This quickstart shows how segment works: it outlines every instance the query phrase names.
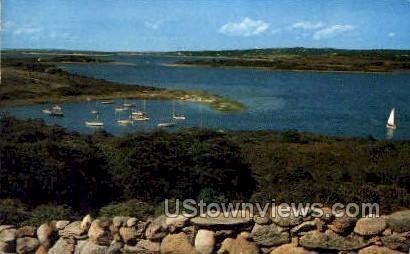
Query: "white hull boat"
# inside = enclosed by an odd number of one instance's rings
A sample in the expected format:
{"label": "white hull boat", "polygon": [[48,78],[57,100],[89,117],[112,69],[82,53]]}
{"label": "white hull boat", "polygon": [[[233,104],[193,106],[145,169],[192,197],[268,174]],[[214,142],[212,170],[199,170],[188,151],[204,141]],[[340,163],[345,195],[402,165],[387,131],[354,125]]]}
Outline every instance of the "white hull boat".
{"label": "white hull boat", "polygon": [[168,123],[161,123],[157,124],[157,127],[161,128],[165,128],[174,127],[175,125],[175,123],[170,122]]}
{"label": "white hull boat", "polygon": [[390,113],[386,126],[386,128],[390,129],[395,130],[397,127],[395,123],[395,108],[393,108]]}

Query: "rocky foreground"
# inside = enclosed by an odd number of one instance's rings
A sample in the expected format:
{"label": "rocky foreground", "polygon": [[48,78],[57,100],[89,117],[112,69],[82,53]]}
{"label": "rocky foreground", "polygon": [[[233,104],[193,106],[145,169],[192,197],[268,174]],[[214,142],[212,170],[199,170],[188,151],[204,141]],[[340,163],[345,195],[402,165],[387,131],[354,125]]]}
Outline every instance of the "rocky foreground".
{"label": "rocky foreground", "polygon": [[324,217],[320,218],[305,217],[271,218],[246,216],[242,218],[225,218],[221,216],[214,218],[204,218],[200,217],[188,218],[181,216],[174,218],[169,218],[162,216],[145,221],[130,217],[121,217],[93,219],[90,215],[85,216],[82,221],[54,221],[43,224],[38,228],[27,226],[17,228],[11,225],[0,225],[0,253],[52,253],[57,254],[74,253],[83,254],[116,253],[144,253],[195,254],[226,253],[237,254],[272,253],[270,254],[291,253],[301,254],[308,253],[408,253],[410,246],[410,210],[400,211],[387,216],[375,217],[367,217],[358,219],[345,217],[335,218],[325,209]]}

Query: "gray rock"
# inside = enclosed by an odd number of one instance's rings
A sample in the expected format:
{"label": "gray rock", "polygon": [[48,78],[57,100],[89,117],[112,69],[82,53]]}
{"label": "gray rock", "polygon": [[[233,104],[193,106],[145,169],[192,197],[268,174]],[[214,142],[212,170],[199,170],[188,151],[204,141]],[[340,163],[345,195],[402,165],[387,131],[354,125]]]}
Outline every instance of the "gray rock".
{"label": "gray rock", "polygon": [[385,247],[382,247],[373,245],[368,247],[367,247],[363,249],[359,250],[358,254],[404,254],[401,252],[395,251]]}
{"label": "gray rock", "polygon": [[225,214],[221,213],[217,214],[203,214],[197,217],[191,218],[191,223],[200,227],[219,226],[233,226],[245,224],[249,223],[252,219],[252,215],[248,214],[250,213],[245,211],[244,212],[240,211],[238,211],[237,216],[233,216],[232,217],[233,213]]}
{"label": "gray rock", "polygon": [[70,238],[72,237],[78,240],[82,240],[87,238],[86,231],[87,230],[81,229],[81,221],[74,221],[66,226],[64,229],[59,231],[60,238],[61,237]]}
{"label": "gray rock", "polygon": [[14,228],[9,228],[5,229],[4,228],[1,232],[0,230],[0,241],[2,241],[6,243],[13,242],[16,240],[16,231],[18,231]]}
{"label": "gray rock", "polygon": [[354,232],[361,235],[366,236],[377,235],[381,233],[387,226],[386,220],[384,218],[380,217],[379,218],[373,217],[365,217],[367,218],[362,218],[358,220],[354,229]]}
{"label": "gray rock", "polygon": [[91,225],[93,218],[92,220],[91,214],[90,216],[89,214],[85,216],[82,220],[80,225],[80,229],[84,231],[87,231]]}
{"label": "gray rock", "polygon": [[181,215],[179,215],[175,217],[167,217],[165,220],[165,224],[167,228],[170,232],[174,232],[184,227],[189,219],[188,217]]}
{"label": "gray rock", "polygon": [[131,217],[123,216],[117,216],[112,219],[113,226],[118,229],[123,226],[126,226],[126,224],[128,220]]}
{"label": "gray rock", "polygon": [[107,251],[107,254],[120,254],[121,252],[122,247],[123,249],[124,244],[120,242],[115,242],[113,243],[112,243],[109,247]]}
{"label": "gray rock", "polygon": [[388,217],[387,222],[389,226],[393,231],[398,232],[406,232],[410,231],[410,210],[403,210],[405,211],[401,211],[393,213]]}
{"label": "gray rock", "polygon": [[97,219],[92,222],[92,223],[88,231],[88,236],[90,241],[98,245],[102,245],[106,246],[110,245],[110,244],[113,239],[113,238],[109,229],[110,223],[110,221],[106,220],[101,220]]}
{"label": "gray rock", "polygon": [[296,235],[302,232],[306,232],[314,230],[317,228],[316,222],[314,221],[306,221],[297,226],[292,228],[290,231],[290,232],[292,235]]}
{"label": "gray rock", "polygon": [[[292,227],[297,225],[303,222],[303,216],[296,216],[291,212],[289,213],[287,217],[283,216],[279,216],[281,215],[277,212],[276,212],[272,214],[272,221],[276,224],[282,227]],[[278,209],[280,208],[275,208]]]}
{"label": "gray rock", "polygon": [[253,221],[257,224],[262,225],[270,224],[271,222],[271,218],[267,216],[261,217],[263,216],[256,215],[253,217]]}
{"label": "gray rock", "polygon": [[342,251],[355,250],[362,248],[370,244],[362,238],[358,236],[352,235],[345,237],[339,235],[330,230],[328,230],[324,233],[317,231],[312,231],[307,233],[299,239],[299,244],[304,247],[310,249],[336,250]]}
{"label": "gray rock", "polygon": [[200,229],[197,234],[195,238],[195,249],[201,254],[211,254],[214,248],[215,244],[215,233],[212,231],[208,230]]}
{"label": "gray rock", "polygon": [[16,234],[16,238],[27,237],[36,237],[36,228],[32,226],[24,226],[22,227],[17,229]]}
{"label": "gray rock", "polygon": [[16,249],[17,253],[22,254],[33,254],[35,253],[37,248],[40,244],[39,240],[37,238],[29,237],[24,237],[22,238],[18,238],[16,242]]}
{"label": "gray rock", "polygon": [[128,219],[126,223],[127,228],[128,227],[132,227],[136,225],[138,221],[137,218],[133,217],[132,217]]}
{"label": "gray rock", "polygon": [[78,250],[79,252],[76,250],[76,254],[107,254],[109,247],[107,246],[101,246],[93,243],[89,241],[87,241],[80,247],[82,248]]}
{"label": "gray rock", "polygon": [[160,241],[165,237],[167,233],[166,230],[166,226],[165,222],[166,218],[165,216],[159,216],[159,217],[152,221],[147,227],[145,233],[146,238],[149,240],[156,241]]}
{"label": "gray rock", "polygon": [[158,253],[160,250],[160,244],[159,242],[155,242],[148,240],[141,240],[134,246],[126,245],[124,246],[124,250],[125,252],[138,253]]}
{"label": "gray rock", "polygon": [[328,225],[328,228],[337,233],[341,235],[346,235],[350,234],[355,226],[356,220],[358,219],[347,216],[342,216],[344,217],[338,217],[333,220],[331,224]]}
{"label": "gray rock", "polygon": [[252,230],[251,234],[251,238],[258,244],[262,246],[268,246],[266,247],[274,246],[282,244],[287,243],[290,241],[289,234],[285,229],[280,227],[275,224],[267,225],[261,225],[255,224],[255,225]]}
{"label": "gray rock", "polygon": [[61,220],[57,221],[55,225],[57,230],[61,230],[65,228],[70,222],[67,220]]}
{"label": "gray rock", "polygon": [[60,238],[53,246],[50,250],[49,248],[48,254],[69,254],[74,253],[76,246],[76,241],[72,239],[70,239]]}
{"label": "gray rock", "polygon": [[405,252],[409,250],[410,250],[410,232],[406,232],[408,233],[394,233],[390,235],[382,237],[381,240],[384,246],[385,246],[391,249],[400,251]]}

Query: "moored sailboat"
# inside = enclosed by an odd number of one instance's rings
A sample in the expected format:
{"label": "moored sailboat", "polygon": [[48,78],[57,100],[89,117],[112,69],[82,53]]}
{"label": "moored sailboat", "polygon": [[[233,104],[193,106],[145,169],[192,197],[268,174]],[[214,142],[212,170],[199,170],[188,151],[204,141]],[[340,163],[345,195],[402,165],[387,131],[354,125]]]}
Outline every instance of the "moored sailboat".
{"label": "moored sailboat", "polygon": [[387,121],[386,128],[395,130],[397,127],[395,123],[395,108],[392,108],[391,112],[390,113],[389,117]]}
{"label": "moored sailboat", "polygon": [[95,115],[95,119],[91,120],[85,122],[86,126],[91,127],[103,127],[104,125],[104,123],[99,119],[99,115],[98,111]]}

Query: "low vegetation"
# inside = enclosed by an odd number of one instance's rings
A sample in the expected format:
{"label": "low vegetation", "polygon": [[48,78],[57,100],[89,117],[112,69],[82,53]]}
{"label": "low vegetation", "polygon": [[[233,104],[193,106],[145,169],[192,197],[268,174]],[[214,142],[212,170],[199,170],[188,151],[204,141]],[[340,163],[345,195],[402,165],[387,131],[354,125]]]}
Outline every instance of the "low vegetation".
{"label": "low vegetation", "polygon": [[302,70],[325,71],[342,71],[375,72],[406,71],[410,70],[410,51],[406,50],[351,50],[329,49],[299,48],[285,48],[281,49],[261,49],[247,50],[213,51],[179,52],[179,55],[192,56],[203,56],[208,58],[202,59],[186,60],[177,62],[180,64],[219,67],[241,67],[264,68],[275,70]]}
{"label": "low vegetation", "polygon": [[73,61],[91,61],[90,57],[80,56],[60,56],[49,58],[39,58],[26,57],[2,58],[2,76],[0,88],[0,106],[5,105],[24,105],[36,103],[40,103],[74,101],[90,99],[173,99],[191,101],[205,104],[216,110],[223,111],[240,111],[244,110],[244,106],[237,102],[215,95],[199,91],[192,91],[172,90],[136,85],[128,85],[99,79],[95,79],[79,75],[67,73],[52,63],[57,57],[61,62],[70,59]]}
{"label": "low vegetation", "polygon": [[220,202],[233,201],[271,202],[273,198],[278,202],[321,202],[327,204],[338,202],[378,202],[381,206],[381,212],[386,213],[408,207],[410,202],[410,141],[380,141],[372,139],[349,139],[320,136],[292,131],[280,133],[270,131],[221,133],[209,130],[189,129],[174,133],[160,132],[138,133],[122,137],[113,137],[102,131],[92,136],[69,132],[57,126],[48,126],[37,120],[20,120],[4,115],[0,121],[0,224],[15,223],[35,224],[48,218],[71,217],[89,212],[102,216],[111,216],[115,214],[132,215],[144,218],[161,210],[161,202],[166,198],[187,198],[211,200]]}

